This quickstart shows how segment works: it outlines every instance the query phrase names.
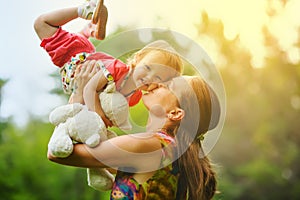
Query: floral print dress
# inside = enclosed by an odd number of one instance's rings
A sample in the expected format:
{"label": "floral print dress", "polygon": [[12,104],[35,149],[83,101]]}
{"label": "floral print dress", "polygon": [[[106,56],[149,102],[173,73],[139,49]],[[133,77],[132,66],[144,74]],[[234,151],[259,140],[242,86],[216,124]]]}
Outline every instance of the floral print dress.
{"label": "floral print dress", "polygon": [[[172,165],[172,152],[169,151],[173,148],[162,148],[162,155],[161,166],[165,166],[156,171],[153,176],[143,183],[139,184],[133,177],[133,173],[118,171],[111,193],[110,199],[113,200],[170,200],[175,199],[177,188],[178,176],[178,171],[173,162]],[[174,139],[165,133],[161,131],[156,133],[155,136],[160,140],[162,147],[167,147],[165,146],[171,145],[175,147],[175,143]],[[166,165],[166,163],[171,163],[171,164]]]}

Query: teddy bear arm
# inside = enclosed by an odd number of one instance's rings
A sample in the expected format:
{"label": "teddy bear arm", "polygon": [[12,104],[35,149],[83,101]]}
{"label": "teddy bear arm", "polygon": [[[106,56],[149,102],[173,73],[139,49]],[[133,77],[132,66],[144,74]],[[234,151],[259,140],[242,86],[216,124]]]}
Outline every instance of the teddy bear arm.
{"label": "teddy bear arm", "polygon": [[111,190],[114,182],[115,177],[107,170],[102,168],[89,168],[88,167],[87,172],[88,185],[93,188],[100,191],[106,191]]}
{"label": "teddy bear arm", "polygon": [[56,108],[50,113],[49,118],[50,123],[51,123],[56,126],[61,123],[63,123],[70,117],[72,117],[82,110],[84,108],[82,104],[78,103],[73,103],[75,104],[69,104],[61,106],[60,106]]}
{"label": "teddy bear arm", "polygon": [[64,122],[56,127],[52,135],[48,144],[48,148],[52,155],[57,156],[55,157],[60,157],[62,158],[67,157],[72,153],[73,149],[73,144],[71,139],[67,133],[66,125]]}

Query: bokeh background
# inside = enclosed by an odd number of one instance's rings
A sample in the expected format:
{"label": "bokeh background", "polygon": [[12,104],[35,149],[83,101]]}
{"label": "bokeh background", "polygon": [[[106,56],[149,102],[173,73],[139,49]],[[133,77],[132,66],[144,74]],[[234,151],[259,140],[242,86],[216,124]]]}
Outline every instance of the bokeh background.
{"label": "bokeh background", "polygon": [[[259,199],[300,199],[300,137],[299,133],[300,105],[300,2],[296,0],[192,0],[181,1],[177,0],[152,1],[140,0],[106,0],[109,16],[107,31],[109,37],[120,32],[137,28],[161,27],[180,32],[198,43],[207,53],[219,71],[225,87],[227,107],[226,118],[222,133],[217,143],[209,155],[218,174],[218,193],[214,199]],[[4,1],[1,13],[0,51],[2,58],[0,72],[0,199],[26,200],[89,199],[107,199],[107,193],[100,193],[87,186],[85,169],[62,166],[49,162],[46,157],[47,143],[53,130],[47,119],[49,113],[53,108],[66,102],[67,98],[59,92],[58,80],[56,76],[57,70],[51,62],[48,56],[39,46],[39,41],[33,30],[34,19],[43,12],[82,3],[82,0],[32,0],[24,1]],[[64,27],[72,31],[78,31],[86,21],[78,19]],[[142,109],[140,103],[134,111]],[[93,41],[96,46],[102,43],[98,41]]]}

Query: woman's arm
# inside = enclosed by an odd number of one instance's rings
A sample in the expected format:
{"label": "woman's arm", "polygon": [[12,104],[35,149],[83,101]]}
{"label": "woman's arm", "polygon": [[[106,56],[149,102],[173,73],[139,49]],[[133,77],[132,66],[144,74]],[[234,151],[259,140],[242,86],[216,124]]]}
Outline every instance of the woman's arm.
{"label": "woman's arm", "polygon": [[98,146],[94,148],[90,148],[83,144],[75,144],[73,152],[69,157],[65,158],[59,158],[55,157],[48,153],[48,159],[52,161],[60,164],[81,167],[89,168],[98,167],[104,168],[108,167],[112,168],[127,167],[132,167],[142,172],[149,171],[153,171],[157,170],[160,163],[161,155],[161,145],[158,139],[151,134],[145,133],[140,134],[128,135],[119,136],[102,142]]}

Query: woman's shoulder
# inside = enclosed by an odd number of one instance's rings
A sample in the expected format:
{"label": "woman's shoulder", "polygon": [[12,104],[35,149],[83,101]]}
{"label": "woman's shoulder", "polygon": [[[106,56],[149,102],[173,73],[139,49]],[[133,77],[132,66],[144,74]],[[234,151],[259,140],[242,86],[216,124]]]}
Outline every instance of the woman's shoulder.
{"label": "woman's shoulder", "polygon": [[155,133],[149,133],[145,132],[141,133],[129,134],[120,136],[110,139],[112,143],[127,151],[133,153],[146,153],[155,151],[161,148],[160,141],[156,135]]}
{"label": "woman's shoulder", "polygon": [[149,133],[137,133],[135,134],[129,134],[115,137],[103,142],[103,144],[108,144],[114,148],[118,154],[114,159],[118,159],[122,158],[121,165],[119,166],[124,166],[131,167],[135,169],[140,172],[151,171],[157,170],[158,165],[159,166],[161,158],[161,149],[162,147],[160,142],[153,134]]}

